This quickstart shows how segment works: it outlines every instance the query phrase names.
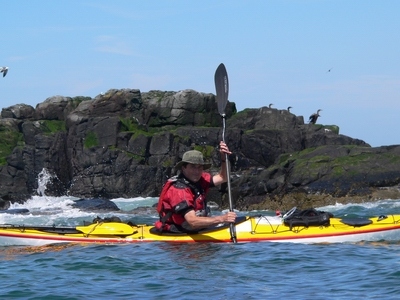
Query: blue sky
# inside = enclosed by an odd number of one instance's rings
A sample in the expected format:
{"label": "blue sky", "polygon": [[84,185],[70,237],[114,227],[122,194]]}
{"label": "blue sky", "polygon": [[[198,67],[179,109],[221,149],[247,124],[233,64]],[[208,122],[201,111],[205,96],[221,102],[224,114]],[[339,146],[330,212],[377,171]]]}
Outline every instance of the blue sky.
{"label": "blue sky", "polygon": [[252,1],[180,0],[128,0],[124,1],[86,0],[50,1],[10,0],[1,2],[2,25],[1,30],[0,66],[9,66],[7,77],[0,78],[1,108],[23,103],[35,106],[53,95],[71,96],[95,96],[110,89],[133,88],[146,92],[150,90],[176,91],[188,89],[215,94],[214,73],[221,61],[227,68],[230,86],[229,100],[236,103],[238,111],[248,108],[259,108],[274,103],[274,108],[283,109],[292,106],[291,112],[304,117],[305,121],[318,109],[322,109],[321,116],[317,123],[340,126],[340,134],[364,140],[373,147],[400,144],[399,124],[400,102],[400,0],[256,0]]}

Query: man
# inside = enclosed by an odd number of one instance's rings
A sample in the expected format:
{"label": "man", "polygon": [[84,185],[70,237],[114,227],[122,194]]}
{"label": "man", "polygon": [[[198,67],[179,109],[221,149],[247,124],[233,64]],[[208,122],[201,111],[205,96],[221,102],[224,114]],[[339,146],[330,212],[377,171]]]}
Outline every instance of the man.
{"label": "man", "polygon": [[221,169],[219,173],[213,176],[203,170],[210,168],[211,164],[205,163],[202,153],[196,150],[187,151],[183,156],[182,161],[175,166],[176,170],[182,171],[178,176],[167,181],[161,193],[157,208],[161,219],[154,224],[160,231],[175,232],[194,232],[198,230],[223,223],[231,223],[235,221],[236,217],[236,212],[229,212],[224,215],[209,217],[206,200],[206,195],[210,188],[221,184],[227,181],[225,153],[231,154],[226,144],[220,141]]}

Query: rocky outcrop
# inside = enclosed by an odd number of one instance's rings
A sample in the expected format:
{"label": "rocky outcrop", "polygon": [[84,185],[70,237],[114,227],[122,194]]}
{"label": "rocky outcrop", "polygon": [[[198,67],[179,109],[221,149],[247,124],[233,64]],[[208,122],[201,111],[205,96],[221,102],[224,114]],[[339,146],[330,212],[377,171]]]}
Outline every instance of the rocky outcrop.
{"label": "rocky outcrop", "polygon": [[[174,174],[173,166],[180,160],[184,152],[193,148],[201,151],[213,165],[211,172],[217,172],[220,166],[218,145],[222,132],[215,96],[190,90],[176,92],[154,91],[143,93],[134,89],[112,90],[94,98],[53,96],[34,107],[22,104],[2,109],[0,123],[0,184],[1,208],[6,208],[10,201],[23,201],[38,192],[38,179],[45,169],[48,175],[45,194],[58,196],[67,194],[81,198],[93,198],[108,199],[120,197],[158,196],[167,178]],[[339,128],[334,125],[329,126],[305,124],[302,116],[297,116],[287,111],[265,107],[237,112],[234,103],[228,101],[226,141],[234,154],[230,158],[232,166],[232,191],[236,208],[242,209],[271,207],[275,204],[293,203],[287,199],[302,199],[307,202],[310,195],[341,197],[375,195],[380,188],[400,185],[400,159],[399,146],[372,148],[363,141],[339,134]],[[211,190],[209,198],[221,208],[227,208],[227,191],[225,185]]]}
{"label": "rocky outcrop", "polygon": [[235,178],[232,183],[233,192],[238,200],[237,206],[247,209],[274,208],[289,208],[293,206],[308,207],[318,204],[319,206],[334,205],[338,202],[356,202],[374,199],[400,199],[400,145],[373,148],[349,145],[327,145],[307,149],[297,152],[282,154],[273,166],[264,169],[256,170],[252,175]]}

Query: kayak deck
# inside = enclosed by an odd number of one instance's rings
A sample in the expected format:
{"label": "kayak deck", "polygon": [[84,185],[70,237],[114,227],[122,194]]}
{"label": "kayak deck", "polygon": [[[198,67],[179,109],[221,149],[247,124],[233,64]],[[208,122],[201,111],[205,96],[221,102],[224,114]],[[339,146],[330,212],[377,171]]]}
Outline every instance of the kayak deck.
{"label": "kayak deck", "polygon": [[[124,243],[147,242],[231,242],[229,226],[222,226],[212,229],[189,234],[160,234],[150,225],[129,225],[124,223],[110,222],[108,223],[97,223],[86,226],[70,227],[9,225],[0,225],[0,245],[43,245],[55,243],[75,242],[80,243]],[[292,226],[291,228],[283,223],[281,218],[268,216],[244,217],[238,218],[238,222],[234,226],[238,242],[257,242],[261,241],[306,243],[374,241],[385,240],[400,240],[400,215],[389,215],[384,217],[348,219],[330,218],[330,225],[322,226]]]}

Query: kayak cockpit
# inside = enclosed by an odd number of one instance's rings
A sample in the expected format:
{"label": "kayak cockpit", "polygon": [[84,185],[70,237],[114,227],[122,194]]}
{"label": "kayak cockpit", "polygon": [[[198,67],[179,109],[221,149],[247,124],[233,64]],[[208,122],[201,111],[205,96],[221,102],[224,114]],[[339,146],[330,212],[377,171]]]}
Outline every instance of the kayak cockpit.
{"label": "kayak cockpit", "polygon": [[[148,231],[152,234],[162,236],[185,236],[195,234],[204,234],[213,232],[229,228],[230,224],[226,223],[227,224],[222,224],[215,226],[195,231],[185,232],[178,232],[160,231],[157,227],[153,227]],[[241,216],[236,218],[235,225],[245,222],[249,218],[245,216]]]}

